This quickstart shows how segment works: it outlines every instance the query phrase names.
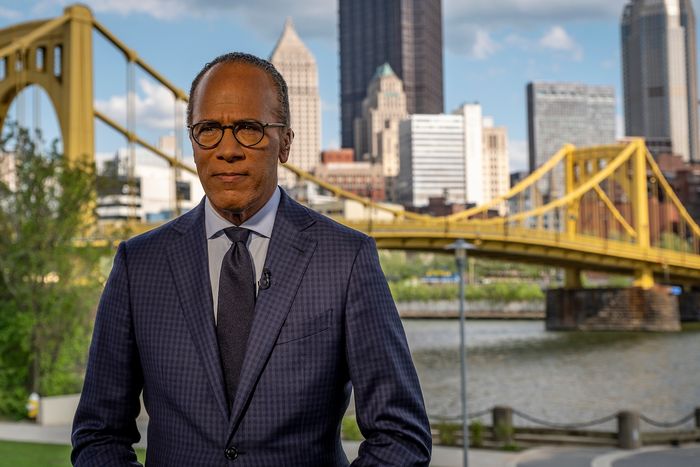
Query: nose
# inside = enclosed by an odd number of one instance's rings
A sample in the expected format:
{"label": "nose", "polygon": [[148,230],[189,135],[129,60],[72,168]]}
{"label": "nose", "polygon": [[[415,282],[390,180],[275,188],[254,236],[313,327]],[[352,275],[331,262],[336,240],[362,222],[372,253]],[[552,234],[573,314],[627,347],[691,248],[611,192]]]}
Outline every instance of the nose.
{"label": "nose", "polygon": [[[230,162],[234,161],[236,159],[244,158],[245,156],[243,148],[234,136],[232,128],[228,127],[223,129],[223,132],[221,140],[216,148],[216,157],[223,160]],[[230,129],[230,135],[228,132]]]}

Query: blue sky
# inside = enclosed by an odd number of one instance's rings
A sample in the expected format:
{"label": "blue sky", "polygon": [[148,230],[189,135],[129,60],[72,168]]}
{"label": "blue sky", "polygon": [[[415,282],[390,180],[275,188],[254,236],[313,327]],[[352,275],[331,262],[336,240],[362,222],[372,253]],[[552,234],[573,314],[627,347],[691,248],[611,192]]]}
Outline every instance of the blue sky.
{"label": "blue sky", "polygon": [[[508,129],[512,171],[526,168],[527,136],[525,86],[530,80],[571,81],[615,86],[618,102],[618,120],[622,123],[619,21],[626,0],[443,0],[445,110],[449,112],[464,102],[481,102],[484,113]],[[273,49],[287,16],[292,18],[299,34],[317,58],[322,105],[322,148],[335,147],[339,144],[339,70],[336,2],[332,0],[258,0],[254,2],[240,2],[233,0],[84,0],[99,21],[155,68],[186,92],[192,78],[208,59],[230,50],[240,50],[267,57]],[[126,67],[121,55],[99,36],[95,36],[95,98],[97,107],[124,121],[124,96],[126,92]],[[137,101],[137,121],[139,132],[154,143],[160,134],[173,133],[174,103],[167,93],[139,71],[136,75]],[[70,3],[62,0],[0,0],[0,28],[19,22],[56,16]],[[98,122],[96,140],[98,152],[114,152],[124,141]],[[47,101],[41,104],[43,122],[53,118]],[[27,98],[24,109],[32,109],[31,98]],[[693,0],[697,11],[700,0]],[[192,153],[186,144],[185,154]]]}

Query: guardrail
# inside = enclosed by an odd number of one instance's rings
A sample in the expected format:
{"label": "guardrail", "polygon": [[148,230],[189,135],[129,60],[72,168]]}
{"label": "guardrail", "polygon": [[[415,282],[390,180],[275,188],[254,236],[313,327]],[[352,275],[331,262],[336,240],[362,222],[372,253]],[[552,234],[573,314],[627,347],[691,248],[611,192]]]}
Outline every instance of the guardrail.
{"label": "guardrail", "polygon": [[[644,445],[661,444],[676,444],[700,441],[700,406],[692,412],[674,421],[660,421],[634,411],[626,410],[588,421],[565,423],[549,421],[506,406],[495,406],[490,408],[468,414],[468,419],[473,421],[470,425],[469,439],[471,447],[487,447],[512,449],[547,444],[599,446],[611,446],[623,449],[636,449]],[[462,438],[461,416],[431,416],[433,435],[436,444],[460,446]],[[617,431],[591,430],[591,427],[607,424],[613,421],[617,422]],[[528,422],[531,426],[516,426],[513,421],[516,417]],[[491,425],[484,424],[481,419],[491,413]],[[643,424],[659,429],[655,431],[642,431]],[[693,423],[692,427],[680,428]]]}

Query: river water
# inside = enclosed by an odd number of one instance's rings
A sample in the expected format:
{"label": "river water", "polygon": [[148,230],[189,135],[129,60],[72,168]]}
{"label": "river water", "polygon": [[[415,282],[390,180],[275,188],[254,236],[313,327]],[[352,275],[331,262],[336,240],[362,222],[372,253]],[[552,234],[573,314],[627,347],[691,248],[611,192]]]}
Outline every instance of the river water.
{"label": "river water", "polygon": [[[467,320],[466,324],[468,412],[473,413],[498,405],[506,405],[535,417],[557,423],[579,423],[599,418],[626,409],[636,410],[654,420],[669,422],[678,420],[700,406],[700,327],[678,333],[550,332],[545,330],[543,321]],[[404,326],[424,394],[427,410],[432,419],[458,416],[460,412],[459,335],[459,320],[445,319],[441,320],[403,320]],[[591,429],[614,429],[615,421]],[[516,418],[515,425],[530,425],[526,421]],[[655,429],[643,422],[642,431]],[[691,428],[694,422],[688,422],[682,428]],[[490,415],[481,419],[490,424]]]}

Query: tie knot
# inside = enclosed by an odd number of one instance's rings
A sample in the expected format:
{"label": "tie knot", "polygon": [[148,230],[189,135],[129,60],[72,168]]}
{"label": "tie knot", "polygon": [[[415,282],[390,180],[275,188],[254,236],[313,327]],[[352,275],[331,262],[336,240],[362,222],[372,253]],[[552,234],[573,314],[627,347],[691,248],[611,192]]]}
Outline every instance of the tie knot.
{"label": "tie knot", "polygon": [[227,237],[234,243],[241,242],[246,243],[251,231],[245,228],[235,227],[229,227],[223,230]]}

